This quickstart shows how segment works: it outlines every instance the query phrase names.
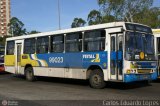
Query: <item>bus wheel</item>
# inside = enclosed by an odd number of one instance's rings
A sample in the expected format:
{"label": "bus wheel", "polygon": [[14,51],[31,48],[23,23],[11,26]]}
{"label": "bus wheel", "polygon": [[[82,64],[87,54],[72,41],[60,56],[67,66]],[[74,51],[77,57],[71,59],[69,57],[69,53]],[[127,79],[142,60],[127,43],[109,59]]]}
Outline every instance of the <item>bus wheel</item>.
{"label": "bus wheel", "polygon": [[92,71],[91,71],[89,79],[90,85],[91,87],[97,89],[101,89],[105,87],[106,85],[105,80],[104,82],[104,77],[102,71],[100,69],[96,69]]}
{"label": "bus wheel", "polygon": [[34,76],[33,69],[32,67],[27,67],[25,70],[25,72],[26,80],[30,81],[34,81],[35,80]]}

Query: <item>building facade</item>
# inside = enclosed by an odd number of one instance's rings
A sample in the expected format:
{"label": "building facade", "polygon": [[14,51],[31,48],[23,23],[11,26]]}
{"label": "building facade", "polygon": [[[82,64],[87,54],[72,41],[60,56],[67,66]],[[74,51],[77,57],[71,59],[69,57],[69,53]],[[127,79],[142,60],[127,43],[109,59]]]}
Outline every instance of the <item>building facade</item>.
{"label": "building facade", "polygon": [[0,0],[0,36],[4,36],[8,35],[8,26],[7,26],[11,17],[10,12],[10,0]]}

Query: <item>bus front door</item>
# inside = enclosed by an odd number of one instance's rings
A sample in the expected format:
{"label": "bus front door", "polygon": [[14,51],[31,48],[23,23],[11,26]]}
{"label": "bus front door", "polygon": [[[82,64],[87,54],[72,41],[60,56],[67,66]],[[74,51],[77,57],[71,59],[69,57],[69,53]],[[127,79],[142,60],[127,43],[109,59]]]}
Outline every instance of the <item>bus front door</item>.
{"label": "bus front door", "polygon": [[122,73],[123,67],[123,35],[121,33],[117,33],[115,34],[111,34],[110,39],[110,79],[113,80],[118,81],[122,81],[122,77],[123,71]]}
{"label": "bus front door", "polygon": [[22,45],[22,41],[16,41],[15,44],[16,44],[15,48],[16,46],[15,53],[15,57],[16,55],[15,60],[15,64],[16,62],[15,67],[15,74],[20,74],[21,72],[20,73],[21,63],[21,59]]}

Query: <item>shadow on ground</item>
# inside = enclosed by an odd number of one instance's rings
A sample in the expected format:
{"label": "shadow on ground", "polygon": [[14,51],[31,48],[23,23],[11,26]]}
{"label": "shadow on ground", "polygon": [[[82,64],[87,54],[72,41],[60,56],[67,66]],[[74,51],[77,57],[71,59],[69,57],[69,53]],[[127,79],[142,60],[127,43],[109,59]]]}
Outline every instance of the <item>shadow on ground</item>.
{"label": "shadow on ground", "polygon": [[45,77],[37,77],[36,80],[37,81],[49,82],[58,83],[66,84],[77,85],[88,86],[89,85],[88,80],[85,80],[73,79],[59,78]]}
{"label": "shadow on ground", "polygon": [[145,87],[152,86],[152,84],[150,83],[147,82],[149,81],[141,81],[137,82],[128,83],[116,82],[107,82],[106,88],[114,89],[125,90],[133,89]]}
{"label": "shadow on ground", "polygon": [[160,83],[160,77],[159,79],[152,81],[152,83]]}
{"label": "shadow on ground", "polygon": [[7,75],[11,74],[10,73],[3,71],[1,73],[0,71],[0,76]]}
{"label": "shadow on ground", "polygon": [[[149,81],[141,81],[139,82],[126,83],[118,82],[106,82],[106,86],[105,89],[115,89],[124,90],[133,89],[145,87],[152,86],[152,84],[150,83],[147,82]],[[89,81],[87,80],[69,79],[61,78],[43,77],[36,77],[36,81],[34,82],[40,82],[38,81],[45,82],[54,83],[58,84],[62,84],[75,85],[84,86],[89,87]],[[14,76],[18,78],[22,78],[24,81],[25,77],[23,76]]]}

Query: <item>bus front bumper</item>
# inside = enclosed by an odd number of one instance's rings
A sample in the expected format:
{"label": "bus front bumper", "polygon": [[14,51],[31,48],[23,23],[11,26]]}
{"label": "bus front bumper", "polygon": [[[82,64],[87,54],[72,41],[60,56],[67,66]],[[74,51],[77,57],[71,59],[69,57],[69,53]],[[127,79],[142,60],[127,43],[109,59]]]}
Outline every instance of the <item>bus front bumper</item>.
{"label": "bus front bumper", "polygon": [[128,83],[131,82],[139,81],[152,80],[156,80],[158,76],[157,77],[157,73],[154,73],[150,74],[125,74],[124,77],[124,82]]}

